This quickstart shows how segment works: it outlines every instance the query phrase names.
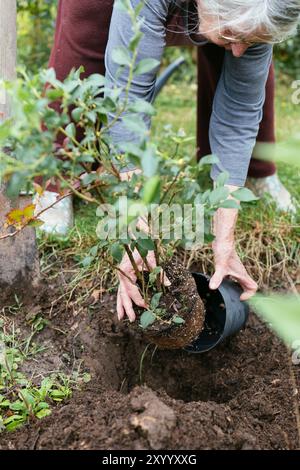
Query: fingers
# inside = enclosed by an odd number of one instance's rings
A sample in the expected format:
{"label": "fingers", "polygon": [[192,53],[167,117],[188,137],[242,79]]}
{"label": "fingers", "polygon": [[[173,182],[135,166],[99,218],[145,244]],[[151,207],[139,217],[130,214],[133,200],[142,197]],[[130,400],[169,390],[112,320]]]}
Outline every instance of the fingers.
{"label": "fingers", "polygon": [[119,287],[118,291],[117,300],[117,311],[118,319],[121,320],[124,318],[124,313],[132,323],[136,320],[136,315],[133,307],[133,303],[138,306],[142,308],[147,308],[147,305],[140,292],[136,285],[131,284],[129,280],[122,280]]}
{"label": "fingers", "polygon": [[209,283],[209,287],[211,290],[215,290],[219,288],[223,280],[226,275],[226,273],[223,269],[217,268]]}
{"label": "fingers", "polygon": [[135,313],[133,309],[132,302],[129,296],[124,293],[121,294],[122,304],[126,314],[130,321],[130,322],[134,322],[136,318],[136,317]]}
{"label": "fingers", "polygon": [[227,270],[220,268],[216,268],[215,274],[212,277],[209,284],[209,288],[213,290],[218,289],[226,276],[231,276],[239,283],[243,290],[243,292],[240,297],[240,300],[243,301],[249,300],[257,291],[258,287],[257,283],[251,278],[244,267],[240,261],[238,269],[231,270]]}
{"label": "fingers", "polygon": [[246,301],[248,300],[256,294],[257,290],[257,287],[256,289],[244,291],[244,293],[240,296],[240,300],[242,301]]}
{"label": "fingers", "polygon": [[153,269],[157,266],[155,255],[153,251],[149,251],[151,252],[148,252],[147,258],[147,262],[150,268]]}
{"label": "fingers", "polygon": [[[120,282],[117,297],[117,315],[119,320],[122,320],[126,315],[132,323],[136,318],[133,306],[134,304],[142,308],[147,309],[148,307],[140,292],[139,288],[136,284],[136,275],[130,261],[129,257],[125,255],[119,267],[118,277]],[[145,270],[145,265],[144,261],[139,254],[137,250],[134,250],[133,255],[138,268],[141,271]],[[152,270],[157,266],[154,251],[148,253],[147,260],[148,267]],[[164,285],[169,286],[172,284],[164,273],[162,273],[162,278]]]}
{"label": "fingers", "polygon": [[137,286],[131,284],[127,290],[127,293],[128,295],[136,305],[142,308],[147,308],[147,305],[140,292]]}
{"label": "fingers", "polygon": [[170,281],[166,275],[165,272],[162,272],[161,277],[161,282],[165,285],[163,286],[169,287],[171,286],[171,282]]}
{"label": "fingers", "polygon": [[239,283],[243,289],[243,291],[244,291],[240,297],[240,300],[243,301],[249,300],[257,291],[258,290],[258,286],[256,282],[250,277],[242,263],[240,263],[240,269],[238,270],[231,271],[229,274],[235,278]]}
{"label": "fingers", "polygon": [[122,300],[120,287],[118,288],[117,299],[117,316],[119,321],[121,321],[124,317],[124,310]]}
{"label": "fingers", "polygon": [[240,300],[243,301],[249,300],[257,291],[258,290],[258,286],[256,282],[248,275],[247,274],[247,278],[246,278],[242,281],[241,282],[241,286],[243,287],[244,291],[242,295],[240,296]]}

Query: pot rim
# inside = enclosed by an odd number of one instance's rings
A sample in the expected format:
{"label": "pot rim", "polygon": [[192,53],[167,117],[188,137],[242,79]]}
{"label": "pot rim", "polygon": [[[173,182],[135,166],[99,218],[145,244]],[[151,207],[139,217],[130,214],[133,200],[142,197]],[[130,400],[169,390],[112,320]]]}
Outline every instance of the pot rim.
{"label": "pot rim", "polygon": [[[188,346],[183,349],[188,352],[193,354],[197,354],[207,352],[217,347],[220,343],[224,341],[226,337],[230,336],[230,331],[232,328],[232,324],[234,319],[234,315],[230,312],[230,308],[232,301],[229,294],[230,289],[232,291],[234,287],[239,287],[242,293],[242,290],[238,283],[232,283],[235,282],[229,279],[224,279],[222,283],[219,288],[211,292],[219,292],[225,306],[225,321],[223,329],[218,338],[204,349],[200,351],[196,351],[188,348]],[[207,274],[196,272],[191,272],[194,277],[198,276],[207,281],[208,285],[210,278]],[[243,307],[245,311],[245,320],[243,323],[245,324],[247,320],[249,312],[249,308],[246,302],[243,302]],[[201,333],[197,341],[198,341],[201,335]]]}

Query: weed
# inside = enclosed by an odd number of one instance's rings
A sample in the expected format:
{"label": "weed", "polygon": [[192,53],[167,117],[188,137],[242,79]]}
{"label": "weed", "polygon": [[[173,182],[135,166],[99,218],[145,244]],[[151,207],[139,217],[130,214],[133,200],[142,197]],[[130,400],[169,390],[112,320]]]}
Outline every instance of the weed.
{"label": "weed", "polygon": [[36,316],[31,323],[31,332],[28,337],[23,338],[20,329],[15,327],[15,323],[9,320],[5,317],[0,317],[0,431],[6,430],[13,431],[25,423],[29,420],[43,418],[51,414],[51,409],[56,403],[60,403],[68,399],[72,396],[72,390],[79,384],[90,380],[89,374],[84,374],[80,372],[80,368],[69,376],[58,372],[42,378],[40,384],[35,377],[29,377],[23,372],[22,367],[26,361],[44,350],[44,348],[32,342],[33,337],[47,326],[47,321],[40,316]]}

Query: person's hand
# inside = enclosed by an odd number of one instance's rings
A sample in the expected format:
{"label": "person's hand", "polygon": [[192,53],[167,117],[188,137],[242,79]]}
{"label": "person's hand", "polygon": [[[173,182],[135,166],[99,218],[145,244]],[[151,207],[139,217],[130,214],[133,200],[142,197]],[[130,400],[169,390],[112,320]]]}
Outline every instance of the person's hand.
{"label": "person's hand", "polygon": [[[133,303],[138,306],[145,309],[148,307],[136,283],[137,279],[134,269],[127,254],[126,254],[120,263],[118,272],[119,284],[117,296],[117,311],[118,319],[121,320],[126,316],[129,318],[130,322],[135,322],[136,316],[133,307]],[[140,272],[148,270],[144,261],[136,249],[132,254],[135,261],[136,265]],[[157,266],[154,252],[150,251],[147,256],[147,265],[152,270]],[[170,285],[169,281],[163,273],[163,281],[166,286]]]}
{"label": "person's hand", "polygon": [[[137,276],[127,253],[125,254],[119,266],[118,274],[119,282],[117,297],[117,311],[118,319],[121,320],[126,316],[129,318],[130,322],[135,322],[136,316],[133,307],[134,304],[142,308],[149,308],[142,296],[138,286],[137,285]],[[154,269],[157,265],[154,251],[149,251],[146,259],[147,261],[147,266],[137,250],[134,250],[132,254],[137,268],[141,272]],[[136,227],[141,231],[149,235],[149,228],[147,220],[142,217],[139,217]],[[140,174],[141,170],[138,169],[125,172],[119,174],[122,181],[130,181],[134,174]],[[170,286],[171,284],[164,273],[161,273],[161,282],[166,286]]]}
{"label": "person's hand", "polygon": [[[215,238],[212,247],[214,252],[215,268],[215,272],[210,281],[209,287],[213,290],[218,289],[223,280],[226,276],[230,276],[240,284],[244,291],[240,298],[243,301],[247,300],[255,294],[258,288],[257,284],[248,274],[235,249],[235,228],[238,215],[238,209],[231,209],[219,208],[214,216],[213,226]],[[228,186],[231,193],[240,188],[235,186]]]}
{"label": "person's hand", "polygon": [[244,291],[240,298],[243,302],[252,297],[256,292],[258,288],[257,283],[250,277],[236,252],[233,239],[230,241],[221,241],[223,242],[216,241],[213,243],[213,247],[215,262],[215,272],[210,281],[209,287],[213,290],[218,289],[225,277],[230,276],[240,284]]}

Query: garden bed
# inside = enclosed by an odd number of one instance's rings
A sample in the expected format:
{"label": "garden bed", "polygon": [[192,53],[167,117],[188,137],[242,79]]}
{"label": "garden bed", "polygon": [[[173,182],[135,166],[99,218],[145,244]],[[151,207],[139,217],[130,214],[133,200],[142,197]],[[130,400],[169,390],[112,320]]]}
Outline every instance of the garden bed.
{"label": "garden bed", "polygon": [[[5,432],[0,435],[0,449],[294,449],[299,446],[295,408],[296,392],[289,365],[290,355],[276,337],[253,315],[246,329],[236,337],[209,353],[203,355],[191,354],[184,351],[159,351],[150,345],[145,352],[146,344],[140,335],[126,323],[120,324],[116,319],[114,296],[105,292],[99,300],[91,298],[80,312],[65,308],[65,303],[57,303],[51,311],[51,302],[59,296],[59,282],[52,286],[47,285],[37,299],[35,309],[51,322],[39,335],[39,342],[49,347],[32,366],[45,374],[58,369],[71,372],[74,361],[82,360],[84,368],[90,371],[92,379],[88,384],[75,391],[72,398],[55,408],[50,416],[40,420],[32,418],[27,425],[12,433]],[[19,312],[15,321],[24,328],[24,316]]]}

